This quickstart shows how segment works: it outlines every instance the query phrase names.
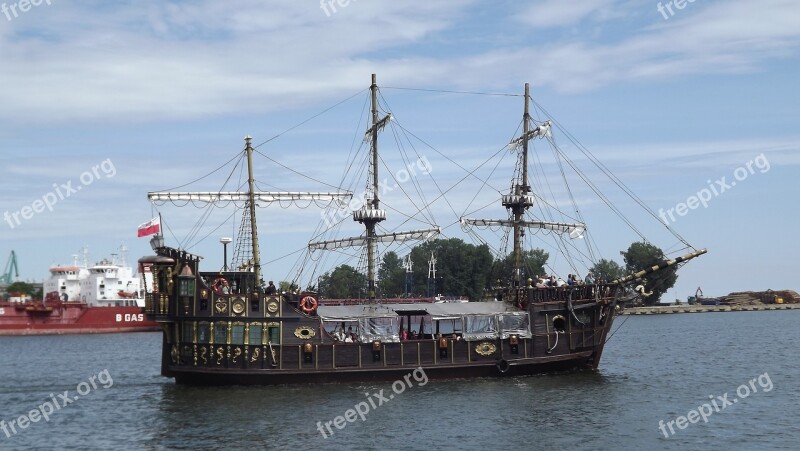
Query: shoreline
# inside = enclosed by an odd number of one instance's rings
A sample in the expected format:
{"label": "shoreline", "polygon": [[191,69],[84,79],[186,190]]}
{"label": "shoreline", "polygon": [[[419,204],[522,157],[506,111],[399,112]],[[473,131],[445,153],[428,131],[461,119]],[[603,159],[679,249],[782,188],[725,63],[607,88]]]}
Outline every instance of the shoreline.
{"label": "shoreline", "polygon": [[619,315],[641,315],[664,314],[689,313],[721,312],[750,311],[785,310],[800,310],[800,304],[757,304],[754,305],[673,305],[646,307],[635,307],[627,308],[620,312]]}

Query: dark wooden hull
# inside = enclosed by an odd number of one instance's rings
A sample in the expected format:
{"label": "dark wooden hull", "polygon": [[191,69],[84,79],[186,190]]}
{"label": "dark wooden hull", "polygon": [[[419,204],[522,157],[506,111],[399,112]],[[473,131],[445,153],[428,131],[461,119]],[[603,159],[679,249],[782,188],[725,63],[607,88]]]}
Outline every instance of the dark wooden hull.
{"label": "dark wooden hull", "polygon": [[[616,312],[612,289],[603,285],[538,289],[528,287],[509,292],[504,298],[508,303],[471,303],[452,307],[463,312],[463,328],[468,318],[483,306],[492,310],[499,304],[513,316],[527,318],[524,329],[498,325],[496,331],[440,334],[438,325],[417,339],[397,341],[397,336],[381,335],[386,340],[365,338],[363,342],[346,343],[329,332],[331,317],[318,317],[312,312],[304,312],[298,296],[271,294],[249,291],[234,293],[215,292],[206,282],[222,277],[235,281],[238,287],[251,286],[252,273],[206,273],[194,280],[197,289],[181,296],[163,275],[172,273],[172,259],[183,257],[174,252],[163,270],[157,263],[151,268],[164,291],[146,295],[146,314],[163,327],[162,374],[182,384],[226,385],[231,384],[258,385],[397,380],[420,368],[429,378],[504,377],[597,368]],[[379,308],[417,317],[431,315],[433,303],[397,306],[386,304]],[[435,321],[462,321],[462,316],[439,315]]]}
{"label": "dark wooden hull", "polygon": [[502,366],[499,362],[489,362],[467,365],[451,365],[408,367],[356,369],[316,370],[286,370],[266,372],[261,371],[188,369],[167,370],[165,375],[175,378],[177,384],[198,385],[261,385],[368,382],[385,382],[399,380],[418,368],[422,368],[429,379],[449,379],[491,377],[509,377],[564,372],[575,370],[593,370],[592,351],[578,354],[567,356],[556,356],[549,358],[528,359],[508,362],[508,367]]}
{"label": "dark wooden hull", "polygon": [[[254,385],[328,383],[363,381],[395,381],[420,368],[432,379],[519,376],[578,370],[595,370],[599,364],[608,333],[613,323],[613,312],[598,327],[574,328],[567,324],[568,330],[556,336],[549,326],[552,315],[565,317],[566,307],[559,303],[544,303],[534,307],[532,315],[541,319],[533,324],[533,337],[519,340],[513,346],[509,338],[471,341],[447,339],[445,348],[440,340],[433,339],[411,340],[398,343],[381,343],[377,352],[373,343],[311,343],[311,349],[306,348],[308,342],[272,346],[273,356],[268,345],[214,345],[191,343],[169,343],[166,337],[170,334],[168,326],[163,345],[162,375],[174,378],[178,384],[207,385]],[[614,312],[610,306],[585,304],[588,310]]]}

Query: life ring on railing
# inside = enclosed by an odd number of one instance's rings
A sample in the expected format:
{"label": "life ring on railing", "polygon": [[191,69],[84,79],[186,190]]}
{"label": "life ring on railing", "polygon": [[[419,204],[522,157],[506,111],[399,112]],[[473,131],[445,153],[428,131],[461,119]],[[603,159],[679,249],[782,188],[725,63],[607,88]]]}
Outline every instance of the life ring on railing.
{"label": "life ring on railing", "polygon": [[309,314],[315,312],[318,306],[318,300],[311,296],[305,296],[300,301],[299,305],[301,309],[304,313]]}
{"label": "life ring on railing", "polygon": [[211,285],[211,289],[218,295],[224,294],[228,294],[229,282],[224,278],[221,277],[214,280]]}
{"label": "life ring on railing", "polygon": [[508,361],[504,359],[500,359],[496,364],[496,366],[498,370],[501,374],[504,374],[508,372],[510,368],[510,365]]}

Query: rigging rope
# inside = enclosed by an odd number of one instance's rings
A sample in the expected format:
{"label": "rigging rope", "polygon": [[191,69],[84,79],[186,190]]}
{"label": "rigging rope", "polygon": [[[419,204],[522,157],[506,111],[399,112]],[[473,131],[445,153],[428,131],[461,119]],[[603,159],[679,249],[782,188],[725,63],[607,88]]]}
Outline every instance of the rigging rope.
{"label": "rigging rope", "polygon": [[399,87],[389,87],[385,86],[381,89],[387,89],[428,92],[441,93],[465,94],[474,95],[494,96],[513,97],[524,97],[520,94],[504,93],[492,93],[486,92],[464,91],[444,90],[430,89],[419,88]]}
{"label": "rigging rope", "polygon": [[628,196],[661,224],[674,236],[687,246],[695,250],[686,240],[667,224],[661,220],[655,212],[637,195],[615,175],[578,140],[567,130],[540,105],[534,101],[534,105],[548,115],[569,140],[574,143],[579,150],[599,169]]}
{"label": "rigging rope", "polygon": [[283,131],[261,143],[253,147],[254,150],[266,144],[291,131],[303,125],[335,108],[368,90],[368,88],[365,88],[350,96],[342,100],[320,112],[293,126]]}

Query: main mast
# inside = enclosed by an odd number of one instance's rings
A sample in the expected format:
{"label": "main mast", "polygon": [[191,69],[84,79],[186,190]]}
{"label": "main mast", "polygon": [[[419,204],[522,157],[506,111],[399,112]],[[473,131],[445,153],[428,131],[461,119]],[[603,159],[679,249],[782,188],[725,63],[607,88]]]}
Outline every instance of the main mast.
{"label": "main mast", "polygon": [[378,223],[386,219],[386,212],[379,209],[378,178],[378,128],[379,122],[377,106],[377,91],[376,74],[372,74],[371,93],[371,111],[372,115],[371,140],[372,182],[372,199],[367,203],[372,207],[365,210],[354,212],[354,220],[362,223],[366,226],[367,244],[367,267],[368,289],[368,298],[371,302],[375,297],[375,249],[376,245],[375,240],[375,228]]}
{"label": "main mast", "polygon": [[245,138],[248,169],[248,200],[250,216],[253,258],[253,264],[255,277],[256,289],[262,286],[261,276],[260,257],[255,210],[255,195],[252,158],[253,149],[251,143],[252,137],[248,134]]}
{"label": "main mast", "polygon": [[376,298],[376,251],[377,243],[403,242],[413,240],[425,240],[435,237],[440,233],[438,228],[382,234],[376,234],[376,225],[386,219],[386,211],[380,209],[378,163],[378,134],[392,118],[391,113],[379,119],[378,110],[378,90],[376,74],[372,74],[370,90],[371,94],[371,109],[372,123],[370,128],[366,131],[364,142],[370,142],[371,178],[368,182],[368,187],[371,192],[366,195],[365,204],[362,208],[353,211],[353,220],[364,225],[366,230],[364,235],[357,237],[315,242],[309,243],[309,249],[333,249],[357,246],[366,246],[367,259],[368,298],[371,303]]}

